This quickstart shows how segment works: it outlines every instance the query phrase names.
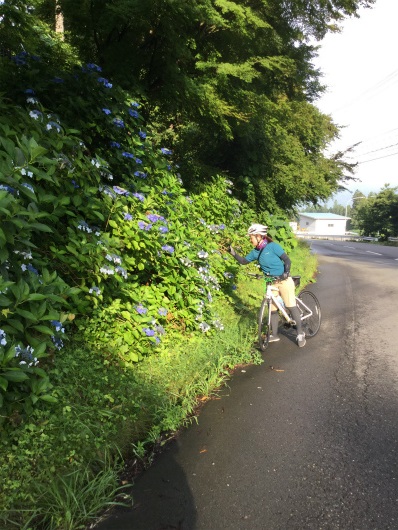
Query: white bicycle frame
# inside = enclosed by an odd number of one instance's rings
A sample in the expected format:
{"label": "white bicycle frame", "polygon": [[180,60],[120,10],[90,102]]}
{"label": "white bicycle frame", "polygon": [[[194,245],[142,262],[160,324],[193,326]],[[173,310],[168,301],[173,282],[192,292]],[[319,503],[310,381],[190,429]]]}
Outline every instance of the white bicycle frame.
{"label": "white bicycle frame", "polygon": [[[271,300],[273,304],[283,316],[288,324],[296,325],[295,319],[294,321],[287,312],[284,304],[282,305],[272,291],[279,291],[275,284],[267,281],[266,293],[265,295],[267,300]],[[313,314],[312,310],[301,301],[296,295],[296,303],[299,308],[304,309],[306,313],[301,316],[301,321],[302,321],[312,316]]]}

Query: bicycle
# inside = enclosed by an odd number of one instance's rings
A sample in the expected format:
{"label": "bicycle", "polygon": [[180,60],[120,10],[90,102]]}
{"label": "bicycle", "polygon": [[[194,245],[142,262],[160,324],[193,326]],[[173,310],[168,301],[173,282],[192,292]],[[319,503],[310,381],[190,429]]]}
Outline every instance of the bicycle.
{"label": "bicycle", "polygon": [[[260,309],[258,319],[258,341],[260,351],[264,352],[268,346],[271,332],[271,304],[275,306],[285,321],[284,324],[285,328],[295,327],[296,323],[287,312],[282,299],[279,294],[275,295],[272,291],[278,290],[273,287],[274,282],[280,279],[278,277],[258,275],[259,274],[248,274],[258,279],[265,279],[266,283],[266,291]],[[300,313],[302,325],[306,338],[314,337],[318,333],[321,323],[321,310],[319,302],[315,295],[311,291],[304,289],[296,296],[296,303]],[[300,286],[300,276],[293,276],[292,278],[295,284],[296,288]]]}

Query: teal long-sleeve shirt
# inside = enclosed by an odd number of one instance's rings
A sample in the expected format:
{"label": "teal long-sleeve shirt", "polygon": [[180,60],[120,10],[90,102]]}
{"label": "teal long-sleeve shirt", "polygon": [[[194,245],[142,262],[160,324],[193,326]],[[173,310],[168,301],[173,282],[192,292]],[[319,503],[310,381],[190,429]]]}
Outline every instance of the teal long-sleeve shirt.
{"label": "teal long-sleeve shirt", "polygon": [[291,263],[283,248],[277,242],[269,242],[262,250],[254,249],[245,257],[240,256],[231,248],[231,254],[240,264],[246,264],[258,260],[261,270],[265,275],[278,276],[282,275],[285,272],[289,273]]}

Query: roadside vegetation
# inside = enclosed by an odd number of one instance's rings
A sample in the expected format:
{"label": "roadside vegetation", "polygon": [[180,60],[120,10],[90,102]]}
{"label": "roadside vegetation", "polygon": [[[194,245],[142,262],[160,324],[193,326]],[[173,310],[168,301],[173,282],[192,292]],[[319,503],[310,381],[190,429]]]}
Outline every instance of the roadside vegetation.
{"label": "roadside vegetation", "polygon": [[[245,231],[253,221],[268,224],[270,236],[280,242],[293,260],[292,273],[302,275],[302,285],[313,280],[317,263],[304,243],[297,243],[287,221],[298,204],[328,197],[353,169],[341,156],[325,157],[324,151],[339,129],[311,103],[322,88],[310,62],[316,49],[308,45],[301,31],[322,38],[334,18],[354,14],[358,3],[349,1],[323,9],[323,15],[303,9],[282,10],[279,2],[251,9],[236,2],[179,3],[162,1],[144,3],[124,0],[93,14],[90,2],[57,2],[57,25],[61,15],[67,31],[59,35],[53,32],[54,1],[0,1],[0,523],[3,529],[72,530],[83,528],[113,502],[132,502],[124,498],[126,466],[148,465],[154,452],[195,416],[198,406],[219,388],[238,364],[263,362],[253,345],[256,313],[264,286],[248,277],[226,251],[231,243],[245,253],[250,248]],[[177,41],[187,55],[167,54]],[[114,37],[128,21],[118,40],[128,47],[122,52]]]}

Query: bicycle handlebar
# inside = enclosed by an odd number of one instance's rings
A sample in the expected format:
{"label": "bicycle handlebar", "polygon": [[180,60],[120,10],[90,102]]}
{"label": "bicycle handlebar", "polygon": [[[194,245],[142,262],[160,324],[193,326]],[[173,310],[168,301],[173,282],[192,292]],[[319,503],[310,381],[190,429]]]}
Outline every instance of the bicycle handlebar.
{"label": "bicycle handlebar", "polygon": [[248,273],[247,272],[248,276],[254,277],[256,279],[263,279],[267,282],[272,282],[280,280],[281,279],[277,276],[267,276],[263,274]]}

